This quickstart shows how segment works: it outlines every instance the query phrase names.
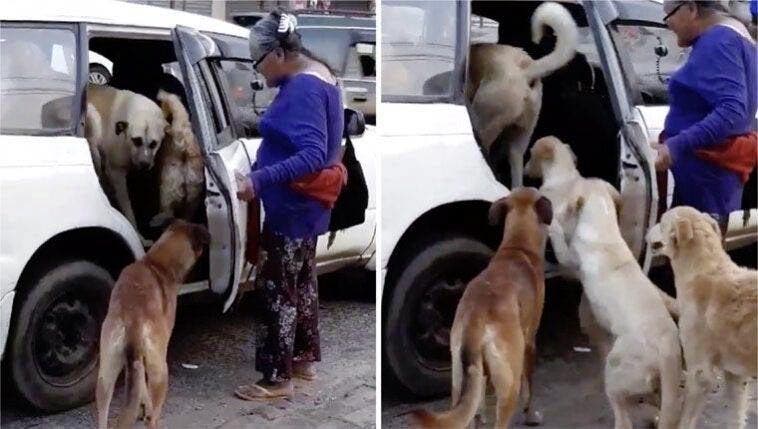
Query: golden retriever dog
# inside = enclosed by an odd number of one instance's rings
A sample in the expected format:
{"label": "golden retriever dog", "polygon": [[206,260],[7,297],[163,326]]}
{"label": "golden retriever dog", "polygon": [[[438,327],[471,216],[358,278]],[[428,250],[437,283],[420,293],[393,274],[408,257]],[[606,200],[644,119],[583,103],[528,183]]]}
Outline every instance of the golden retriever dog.
{"label": "golden retriever dog", "polygon": [[578,172],[571,149],[555,137],[547,137],[536,141],[525,170],[530,176],[543,177],[544,181],[540,191],[553,202],[555,216],[549,234],[559,263],[576,270],[584,292],[580,306],[580,322],[604,359],[605,369],[604,373],[605,389],[613,411],[616,429],[632,429],[631,408],[640,398],[650,399],[651,403],[660,405],[659,428],[674,429],[679,421],[681,406],[679,394],[679,383],[681,375],[681,350],[677,328],[667,308],[665,294],[652,283],[644,273],[622,236],[618,223],[619,194],[611,185],[599,179],[585,179]]}
{"label": "golden retriever dog", "polygon": [[497,397],[496,428],[507,428],[516,410],[520,393],[524,401],[527,424],[539,424],[541,417],[531,406],[532,393],[531,381],[536,359],[535,337],[544,305],[544,264],[542,251],[546,237],[546,227],[552,221],[552,209],[550,201],[533,188],[519,188],[506,197],[493,203],[489,211],[490,223],[496,224],[504,221],[504,236],[501,244],[486,269],[468,284],[457,308],[450,338],[452,361],[452,407],[449,411],[437,414],[424,410],[413,411],[412,416],[415,424],[427,428],[462,428],[470,423],[483,399],[486,376],[494,387]]}
{"label": "golden retriever dog", "polygon": [[523,49],[507,45],[491,44],[478,44],[471,47],[469,62],[468,79],[465,91],[474,131],[490,162],[496,151],[494,145],[498,140],[507,150],[511,176],[511,188],[521,187],[523,179],[523,159],[540,114],[542,102],[542,78],[565,65],[574,57],[578,42],[578,29],[570,13],[558,3],[546,2],[537,7],[532,17],[532,36],[535,44],[543,38],[544,25],[551,27],[557,36],[557,43],[553,52],[534,61]]}
{"label": "golden retriever dog", "polygon": [[758,272],[736,265],[723,248],[720,228],[713,218],[690,207],[676,207],[664,213],[659,224],[653,227],[648,234],[648,240],[655,247],[659,247],[671,261],[680,311],[679,325],[686,366],[686,378],[684,406],[680,425],[680,429],[695,429],[707,393],[713,386],[717,371],[723,372],[726,385],[726,405],[732,412],[726,428],[740,429],[745,426],[747,400],[746,385],[748,379],[758,375]]}
{"label": "golden retriever dog", "polygon": [[143,258],[126,267],[121,273],[111,294],[108,311],[101,330],[99,364],[96,394],[98,429],[107,429],[109,409],[117,378],[123,368],[125,372],[127,402],[118,421],[118,428],[131,428],[142,410],[145,414],[148,427],[156,429],[168,389],[168,368],[166,360],[167,347],[174,326],[178,291],[185,277],[209,243],[209,235],[205,227],[177,220],[160,237]]}
{"label": "golden retriever dog", "polygon": [[[160,107],[150,99],[134,92],[106,86],[87,85],[87,103],[96,109],[97,115],[90,113],[85,118],[91,122],[84,127],[92,130],[100,129],[101,140],[96,144],[103,159],[100,161],[102,172],[110,183],[119,209],[139,233],[127,183],[127,173],[133,169],[143,170],[152,168],[155,156],[162,142],[168,126]],[[148,247],[153,243],[140,235],[143,246]]]}
{"label": "golden retriever dog", "polygon": [[151,221],[151,226],[157,226],[172,218],[180,218],[191,221],[196,213],[204,188],[204,163],[202,153],[193,131],[189,116],[180,99],[177,95],[160,90],[157,96],[164,115],[170,123],[162,147],[157,156],[156,162],[160,172],[160,211]]}

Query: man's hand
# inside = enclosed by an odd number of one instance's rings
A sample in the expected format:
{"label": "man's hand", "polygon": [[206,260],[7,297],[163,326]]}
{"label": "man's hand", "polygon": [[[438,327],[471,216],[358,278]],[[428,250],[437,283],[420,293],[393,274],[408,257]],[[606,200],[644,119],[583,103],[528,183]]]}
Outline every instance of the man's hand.
{"label": "man's hand", "polygon": [[668,170],[672,166],[673,162],[670,152],[668,148],[665,144],[656,144],[654,143],[650,145],[657,151],[657,155],[656,159],[655,164],[656,171],[663,172]]}
{"label": "man's hand", "polygon": [[244,201],[252,201],[255,197],[255,193],[254,188],[252,182],[249,177],[245,175],[238,171],[235,171],[235,177],[237,188],[237,198]]}

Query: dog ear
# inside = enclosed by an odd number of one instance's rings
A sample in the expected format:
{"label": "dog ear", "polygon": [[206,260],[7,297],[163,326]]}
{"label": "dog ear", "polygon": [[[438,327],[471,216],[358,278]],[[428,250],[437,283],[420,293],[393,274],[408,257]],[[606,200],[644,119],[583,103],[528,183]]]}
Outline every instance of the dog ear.
{"label": "dog ear", "polygon": [[535,203],[535,210],[541,222],[549,226],[552,222],[553,216],[552,204],[550,200],[545,196],[541,196]]}
{"label": "dog ear", "polygon": [[124,121],[117,121],[115,125],[115,135],[119,135],[123,132],[128,128],[128,122]]}
{"label": "dog ear", "polygon": [[541,138],[543,139],[538,140],[535,144],[534,148],[533,155],[543,160],[550,160],[554,159],[555,153],[554,147],[550,144],[546,137]]}
{"label": "dog ear", "polygon": [[694,237],[694,233],[691,221],[686,218],[679,218],[675,220],[674,227],[672,233],[672,241],[675,246],[677,246],[681,243],[687,242]]}
{"label": "dog ear", "polygon": [[500,224],[507,214],[508,209],[507,204],[507,196],[492,203],[488,213],[489,224],[493,226]]}
{"label": "dog ear", "polygon": [[210,235],[207,229],[203,226],[196,224],[191,224],[190,232],[191,236],[190,238],[192,243],[193,249],[197,252],[201,252],[209,245],[210,241]]}

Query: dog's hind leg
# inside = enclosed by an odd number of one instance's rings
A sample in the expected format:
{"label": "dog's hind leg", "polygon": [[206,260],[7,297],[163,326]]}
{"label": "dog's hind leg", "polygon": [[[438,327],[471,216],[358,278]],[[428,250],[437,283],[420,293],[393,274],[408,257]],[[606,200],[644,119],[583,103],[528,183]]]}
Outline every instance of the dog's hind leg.
{"label": "dog's hind leg", "polygon": [[107,429],[109,410],[113,395],[117,379],[125,363],[125,355],[120,341],[110,337],[101,339],[101,346],[99,362],[97,385],[95,393],[98,425],[98,429]]}
{"label": "dog's hind leg", "polygon": [[747,379],[727,371],[724,374],[726,386],[725,397],[725,402],[730,411],[726,427],[737,429],[744,429],[747,409]]}
{"label": "dog's hind leg", "polygon": [[[499,342],[492,342],[485,345],[484,350],[484,355],[491,381],[495,389],[497,399],[495,428],[506,429],[510,427],[510,422],[518,407],[518,397],[521,385],[521,379],[523,368],[524,343],[522,338],[515,339],[509,344],[516,346],[510,348]],[[518,358],[512,359],[507,355],[512,353]]]}
{"label": "dog's hind leg", "polygon": [[532,378],[536,363],[536,352],[535,339],[533,338],[526,344],[524,358],[524,365],[521,390],[521,399],[524,406],[523,410],[525,418],[525,424],[529,426],[536,426],[542,423],[542,414],[532,406],[533,393],[532,384]]}
{"label": "dog's hind leg", "polygon": [[675,429],[681,416],[682,406],[679,391],[680,380],[682,372],[681,357],[679,346],[678,336],[674,334],[670,343],[673,350],[662,353],[662,361],[660,367],[661,402],[658,429]]}
{"label": "dog's hind leg", "polygon": [[147,388],[149,397],[148,400],[152,405],[147,421],[148,428],[153,429],[157,428],[158,424],[166,398],[168,390],[168,366],[166,360],[166,353],[161,353],[151,352],[146,355],[146,371],[148,380],[148,384]]}

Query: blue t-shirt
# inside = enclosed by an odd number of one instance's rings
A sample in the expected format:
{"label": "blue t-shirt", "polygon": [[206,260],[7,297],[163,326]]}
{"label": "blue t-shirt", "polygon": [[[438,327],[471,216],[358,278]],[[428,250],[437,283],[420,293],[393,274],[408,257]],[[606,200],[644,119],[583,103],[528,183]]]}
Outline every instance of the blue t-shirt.
{"label": "blue t-shirt", "polygon": [[306,175],[320,170],[337,162],[343,134],[344,115],[340,88],[313,75],[302,73],[293,76],[282,82],[277,95],[259,122],[259,129],[263,140],[257,152],[256,162],[250,176],[256,193],[261,198],[265,212],[265,224],[272,231],[293,238],[299,238],[320,235],[328,230],[331,211],[317,201],[291,189],[289,183]]}
{"label": "blue t-shirt", "polygon": [[695,150],[723,143],[730,137],[746,133],[752,130],[758,102],[756,67],[756,47],[754,43],[741,35],[734,29],[721,25],[715,25],[702,34],[693,44],[690,56],[686,64],[673,75],[669,83],[669,99],[670,109],[665,122],[665,143],[669,149],[673,160],[672,172],[675,178],[674,205],[689,205],[701,211],[724,217],[741,206],[742,184],[738,174],[701,159],[695,155]]}

